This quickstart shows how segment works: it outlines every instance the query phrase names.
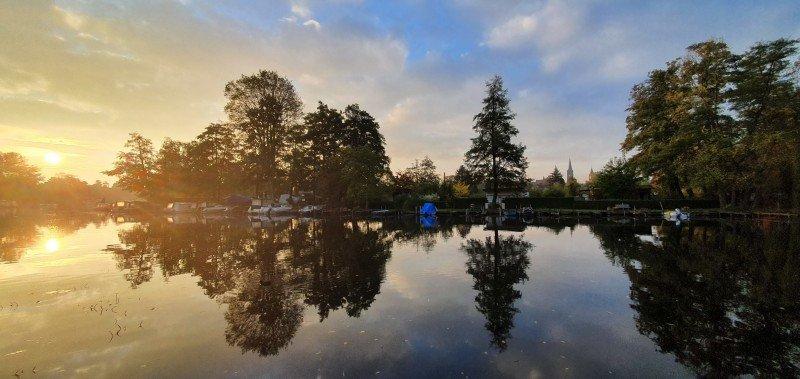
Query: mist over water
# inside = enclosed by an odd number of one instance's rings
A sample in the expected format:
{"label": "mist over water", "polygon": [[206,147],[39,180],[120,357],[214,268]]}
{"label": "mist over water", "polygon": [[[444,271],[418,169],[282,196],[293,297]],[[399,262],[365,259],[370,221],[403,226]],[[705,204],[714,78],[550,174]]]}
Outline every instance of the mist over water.
{"label": "mist over water", "polygon": [[800,226],[783,222],[735,223],[725,221],[695,222],[681,226],[661,222],[548,220],[522,221],[448,218],[422,220],[412,217],[383,220],[206,218],[191,216],[134,219],[71,217],[0,219],[0,319],[5,335],[0,341],[0,366],[10,375],[23,371],[27,374],[113,376],[255,376],[286,377],[383,375],[421,377],[634,376],[644,374],[661,377],[716,375],[797,376],[800,372],[800,267],[796,253],[800,244]]}

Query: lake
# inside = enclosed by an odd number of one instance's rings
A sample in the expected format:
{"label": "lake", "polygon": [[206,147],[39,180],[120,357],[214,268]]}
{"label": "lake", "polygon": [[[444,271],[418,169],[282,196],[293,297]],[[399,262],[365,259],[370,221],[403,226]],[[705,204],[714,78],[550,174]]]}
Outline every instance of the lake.
{"label": "lake", "polygon": [[286,377],[632,377],[691,377],[697,375],[800,376],[800,226],[783,222],[696,221],[680,226],[669,223],[628,220],[552,220],[420,219],[412,217],[385,220],[315,219],[205,219],[192,216],[134,219],[123,217],[77,216],[8,218],[0,220],[0,367],[3,375],[34,376],[146,377],[249,376]]}

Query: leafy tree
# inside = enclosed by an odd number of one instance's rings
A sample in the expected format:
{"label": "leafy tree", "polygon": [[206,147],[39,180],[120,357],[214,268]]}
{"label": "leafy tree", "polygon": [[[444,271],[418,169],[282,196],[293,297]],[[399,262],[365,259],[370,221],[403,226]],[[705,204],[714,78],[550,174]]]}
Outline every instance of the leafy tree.
{"label": "leafy tree", "polygon": [[0,200],[31,202],[35,200],[36,189],[42,178],[38,168],[29,164],[23,156],[17,153],[13,152],[4,153],[0,152]]}
{"label": "leafy tree", "polygon": [[131,133],[124,146],[126,150],[119,153],[112,169],[102,172],[106,175],[118,177],[116,185],[132,192],[146,199],[152,199],[158,189],[154,187],[154,181],[156,170],[155,155],[152,141],[142,136],[138,133]]}
{"label": "leafy tree", "polygon": [[342,171],[340,179],[344,183],[345,193],[348,200],[353,204],[363,204],[367,209],[369,200],[378,198],[385,193],[386,185],[386,179],[390,173],[385,164],[384,157],[379,153],[367,147],[357,147],[355,148],[345,148],[342,155]]}
{"label": "leafy tree", "polygon": [[190,160],[192,167],[191,171],[195,173],[197,181],[203,186],[202,194],[218,199],[226,193],[236,191],[240,178],[241,164],[238,153],[241,149],[241,145],[232,127],[226,124],[212,123],[197,137],[190,150]]}
{"label": "leafy tree", "polygon": [[478,187],[483,180],[478,173],[473,172],[465,167],[463,164],[457,170],[454,177],[455,181],[462,183],[468,186],[471,192],[476,192],[480,189]]}
{"label": "leafy tree", "polygon": [[615,157],[611,159],[597,175],[594,184],[594,188],[602,197],[607,198],[622,199],[635,197],[641,178],[629,162],[622,158]]}
{"label": "leafy tree", "polygon": [[465,198],[469,196],[470,194],[470,189],[468,185],[462,182],[457,181],[452,184],[452,188],[453,196],[459,198]]}
{"label": "leafy tree", "polygon": [[416,195],[426,195],[436,193],[440,185],[439,177],[436,170],[436,166],[430,158],[426,156],[421,160],[415,160],[411,166],[400,172],[395,175],[395,186],[400,189]]}
{"label": "leafy tree", "polygon": [[185,143],[166,138],[155,157],[155,168],[153,176],[153,192],[151,199],[157,198],[161,201],[167,201],[195,194],[200,191],[199,185],[208,185],[208,183],[194,180],[203,179],[195,176],[196,173],[190,172],[189,155],[189,145]]}
{"label": "leafy tree", "polygon": [[741,55],[732,54],[724,42],[711,40],[689,46],[685,56],[668,63],[666,69],[652,70],[647,81],[633,88],[627,121],[628,133],[622,145],[623,151],[632,153],[631,164],[652,180],[662,194],[669,196],[716,196],[721,204],[754,208],[783,208],[800,206],[800,126],[798,115],[797,55],[798,40],[780,39],[770,42],[758,43]]}
{"label": "leafy tree", "polygon": [[225,110],[234,128],[242,135],[244,159],[246,166],[246,176],[248,184],[252,185],[256,193],[260,193],[264,183],[266,192],[273,194],[285,180],[285,169],[291,133],[302,113],[302,103],[290,81],[274,72],[262,70],[255,74],[242,77],[226,84],[224,94],[228,100]]}
{"label": "leafy tree", "polygon": [[579,186],[578,181],[574,178],[570,178],[566,183],[564,187],[565,196],[576,196],[578,192]]}
{"label": "leafy tree", "polygon": [[472,145],[465,155],[465,162],[468,169],[488,179],[494,194],[491,203],[496,206],[498,189],[503,186],[523,185],[525,178],[525,174],[528,164],[524,156],[525,146],[513,143],[512,138],[518,134],[518,130],[511,122],[515,117],[509,106],[508,94],[500,77],[495,75],[487,84],[487,94],[483,101],[483,110],[473,117],[474,122],[473,129],[477,134],[472,140]]}

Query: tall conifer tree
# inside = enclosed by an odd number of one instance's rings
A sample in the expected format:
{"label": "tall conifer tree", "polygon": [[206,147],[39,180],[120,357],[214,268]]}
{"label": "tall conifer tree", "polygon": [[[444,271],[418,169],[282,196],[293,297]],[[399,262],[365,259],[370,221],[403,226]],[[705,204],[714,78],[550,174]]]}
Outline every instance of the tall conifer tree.
{"label": "tall conifer tree", "polygon": [[512,138],[518,134],[518,129],[511,123],[516,115],[510,110],[507,90],[503,86],[503,82],[501,76],[494,76],[487,84],[487,94],[483,101],[483,110],[473,117],[474,123],[473,129],[477,134],[472,140],[472,145],[465,155],[465,162],[468,169],[480,175],[487,180],[486,184],[491,186],[493,192],[492,207],[496,206],[498,189],[504,186],[521,185],[524,181],[528,163],[524,155],[525,145],[512,143]]}

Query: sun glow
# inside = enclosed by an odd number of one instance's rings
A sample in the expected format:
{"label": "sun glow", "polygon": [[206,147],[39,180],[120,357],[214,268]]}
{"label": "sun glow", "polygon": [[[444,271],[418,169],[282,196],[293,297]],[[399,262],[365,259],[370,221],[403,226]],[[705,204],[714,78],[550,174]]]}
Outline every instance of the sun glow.
{"label": "sun glow", "polygon": [[47,164],[52,165],[56,165],[60,163],[62,159],[61,155],[59,153],[53,152],[48,152],[44,155],[44,159]]}
{"label": "sun glow", "polygon": [[58,251],[60,247],[60,244],[57,238],[49,238],[45,243],[45,248],[48,252],[52,253]]}

